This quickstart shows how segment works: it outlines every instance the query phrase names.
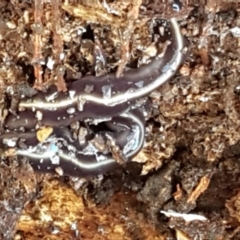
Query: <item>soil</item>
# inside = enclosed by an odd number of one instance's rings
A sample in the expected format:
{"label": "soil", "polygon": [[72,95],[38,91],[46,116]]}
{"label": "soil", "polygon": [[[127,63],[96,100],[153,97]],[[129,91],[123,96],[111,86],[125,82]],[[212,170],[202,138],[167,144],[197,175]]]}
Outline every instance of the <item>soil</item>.
{"label": "soil", "polygon": [[[0,91],[1,121],[3,121],[6,107],[13,109],[22,94],[31,96],[34,91],[43,91],[53,84],[57,86],[59,91],[67,91],[66,82],[78,79],[87,74],[101,75],[114,71],[118,76],[128,69],[139,67],[142,59],[156,54],[154,39],[159,37],[156,31],[156,25],[173,17],[178,19],[181,30],[188,42],[189,52],[187,59],[173,78],[143,100],[146,113],[146,136],[144,148],[125,168],[120,168],[107,174],[86,179],[60,176],[56,174],[35,173],[27,159],[13,156],[6,158],[2,149],[0,167],[0,239],[94,239],[159,240],[166,239],[203,240],[240,239],[240,65],[238,59],[240,52],[240,5],[238,1],[212,0],[177,0],[173,1],[157,0],[124,0],[107,1],[93,0],[38,1],[0,0]],[[97,62],[97,58],[106,59],[107,65],[103,61]]]}

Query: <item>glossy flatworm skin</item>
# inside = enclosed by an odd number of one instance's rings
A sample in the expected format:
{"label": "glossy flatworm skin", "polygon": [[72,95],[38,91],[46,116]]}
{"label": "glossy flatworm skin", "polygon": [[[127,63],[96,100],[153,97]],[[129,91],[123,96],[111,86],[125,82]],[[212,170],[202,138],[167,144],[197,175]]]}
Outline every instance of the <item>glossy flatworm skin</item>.
{"label": "glossy flatworm skin", "polygon": [[122,77],[118,78],[112,73],[99,77],[87,76],[82,78],[77,81],[68,84],[68,92],[64,93],[58,93],[55,86],[50,87],[46,93],[40,92],[31,98],[22,99],[19,104],[20,111],[17,116],[9,115],[5,123],[6,128],[10,130],[17,130],[22,127],[26,129],[34,129],[37,123],[40,125],[55,126],[66,126],[75,121],[80,121],[102,119],[110,118],[118,115],[134,107],[136,101],[140,98],[148,94],[170,79],[175,73],[184,60],[186,53],[186,48],[184,40],[177,22],[175,18],[170,20],[169,43],[162,54],[158,56],[150,63],[139,68],[125,72]]}
{"label": "glossy flatworm skin", "polygon": [[[36,171],[47,172],[57,172],[62,175],[85,177],[93,176],[104,173],[120,166],[112,156],[112,153],[107,150],[100,152],[98,148],[93,145],[91,141],[88,141],[87,144],[81,145],[77,139],[74,139],[70,136],[61,128],[55,128],[53,132],[46,141],[39,143],[35,131],[12,133],[6,133],[0,136],[0,141],[1,145],[10,145],[16,147],[16,154],[20,156],[24,156],[28,158],[32,166]],[[139,152],[144,142],[145,127],[144,124],[144,117],[141,110],[136,109],[112,118],[110,122],[106,122],[107,129],[95,133],[105,139],[112,139],[116,145],[120,148],[120,152],[127,158],[131,158]]]}
{"label": "glossy flatworm skin", "polygon": [[[66,127],[73,123],[78,121],[93,124],[104,122],[107,130],[101,130],[98,134],[101,138],[106,140],[113,146],[117,147],[118,151],[117,154],[129,160],[141,150],[144,141],[145,125],[144,118],[140,110],[135,109],[138,107],[137,101],[141,98],[157,88],[171,78],[176,72],[184,60],[187,52],[186,43],[182,35],[178,23],[174,17],[169,22],[170,28],[168,35],[169,40],[162,54],[157,56],[152,62],[139,68],[125,72],[120,78],[116,78],[114,72],[100,77],[87,76],[68,84],[68,90],[66,93],[58,92],[55,86],[51,86],[46,92],[39,92],[31,98],[25,98],[20,100],[19,107],[17,115],[10,114],[4,122],[6,133],[0,136],[0,143],[6,146],[15,145],[17,155],[28,157],[34,169],[46,172],[51,172],[57,169],[61,169],[62,174],[73,176],[88,176],[103,173],[112,169],[118,165],[116,161],[112,156],[111,150],[107,149],[102,152],[89,141],[83,147],[76,139],[70,141],[71,137],[67,138],[59,129]],[[43,143],[39,143],[36,137],[36,129],[42,126],[48,126],[54,128],[53,134]]]}

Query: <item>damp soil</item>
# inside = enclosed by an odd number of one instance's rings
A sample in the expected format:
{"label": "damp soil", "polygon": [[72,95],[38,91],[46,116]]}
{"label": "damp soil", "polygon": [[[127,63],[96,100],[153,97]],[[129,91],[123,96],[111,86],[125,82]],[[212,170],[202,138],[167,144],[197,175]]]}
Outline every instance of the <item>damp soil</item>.
{"label": "damp soil", "polygon": [[[239,56],[240,52],[240,6],[238,1],[210,0],[195,1],[191,0],[174,1],[144,0],[87,1],[67,0],[36,1],[0,0],[0,92],[1,122],[4,118],[4,109],[11,108],[9,101],[14,105],[22,94],[30,96],[37,90],[42,92],[54,83],[60,91],[65,91],[67,82],[78,79],[87,74],[100,75],[115,71],[118,76],[130,68],[140,67],[142,60],[154,56],[156,51],[154,41],[159,38],[155,27],[173,17],[177,18],[183,34],[188,42],[189,54],[184,63],[173,78],[143,100],[146,113],[146,134],[144,148],[125,168],[120,168],[107,174],[86,179],[60,176],[56,174],[44,174],[35,172],[26,158],[6,157],[1,149],[0,176],[0,239],[105,239],[148,240],[167,239],[202,239],[240,239],[240,72]],[[96,61],[96,59],[105,59],[107,64],[103,61]]]}

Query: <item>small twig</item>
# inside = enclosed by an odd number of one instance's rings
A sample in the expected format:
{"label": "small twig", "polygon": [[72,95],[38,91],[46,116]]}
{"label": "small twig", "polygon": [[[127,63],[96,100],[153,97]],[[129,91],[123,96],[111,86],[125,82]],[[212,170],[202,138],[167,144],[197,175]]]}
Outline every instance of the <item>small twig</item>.
{"label": "small twig", "polygon": [[192,204],[196,202],[196,201],[203,192],[205,192],[208,187],[210,183],[211,177],[212,174],[208,174],[204,176],[200,179],[200,180],[197,186],[196,187],[191,193],[187,200],[187,203],[192,203]]}
{"label": "small twig", "polygon": [[56,83],[55,83],[58,89],[58,91],[63,91],[63,92],[67,91],[66,84],[64,80],[63,76],[65,72],[61,57],[63,53],[63,43],[61,35],[60,16],[59,4],[59,0],[51,0],[52,5],[53,17],[53,50],[55,62],[56,70],[56,75],[57,79]]}
{"label": "small twig", "polygon": [[87,7],[82,5],[72,6],[68,5],[65,3],[66,4],[62,4],[62,9],[66,11],[72,15],[76,17],[80,17],[83,21],[98,23],[110,25],[118,28],[119,26],[123,26],[124,24],[124,19],[121,18],[112,14],[110,14],[104,10],[103,9]]}
{"label": "small twig", "polygon": [[123,35],[122,40],[123,41],[121,47],[121,60],[116,73],[116,76],[119,77],[121,76],[123,72],[125,67],[128,62],[130,55],[130,41],[135,28],[135,20],[138,19],[139,13],[139,9],[142,3],[142,0],[133,0],[133,4],[132,8],[129,12],[127,18],[128,16],[128,23],[122,35]]}
{"label": "small twig", "polygon": [[43,4],[42,0],[35,0],[34,3],[34,24],[32,28],[33,28],[34,36],[34,51],[33,62],[35,79],[34,88],[41,90],[42,90],[43,86],[42,75],[42,66],[41,68],[42,55],[41,50],[42,52],[42,42],[41,38],[42,28],[42,22],[41,17],[42,19]]}

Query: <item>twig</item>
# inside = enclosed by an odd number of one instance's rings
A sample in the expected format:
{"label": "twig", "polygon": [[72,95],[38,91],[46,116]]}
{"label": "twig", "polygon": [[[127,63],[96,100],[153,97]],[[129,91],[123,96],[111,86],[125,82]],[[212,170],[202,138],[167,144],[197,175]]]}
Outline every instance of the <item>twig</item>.
{"label": "twig", "polygon": [[64,80],[63,76],[65,72],[64,67],[62,63],[63,49],[63,43],[61,35],[60,19],[59,0],[51,0],[52,5],[53,17],[53,49],[54,57],[56,65],[56,75],[57,79],[56,83],[55,83],[58,89],[58,91],[63,91],[63,92],[67,91],[66,84]]}
{"label": "twig", "polygon": [[132,8],[129,12],[127,18],[128,16],[128,23],[123,33],[121,49],[121,60],[116,73],[116,76],[119,77],[121,76],[123,72],[125,67],[128,62],[130,55],[130,48],[129,46],[131,38],[135,28],[135,20],[138,19],[139,13],[139,9],[142,3],[142,0],[133,0],[133,3]]}
{"label": "twig", "polygon": [[41,0],[35,0],[34,3],[34,24],[32,28],[33,28],[34,36],[34,54],[33,59],[34,73],[35,79],[34,88],[41,90],[42,90],[43,86],[42,75],[42,66],[41,68],[42,54],[41,52],[42,48],[42,42],[41,37],[42,29],[42,22],[41,18],[42,18],[43,5],[43,1]]}

